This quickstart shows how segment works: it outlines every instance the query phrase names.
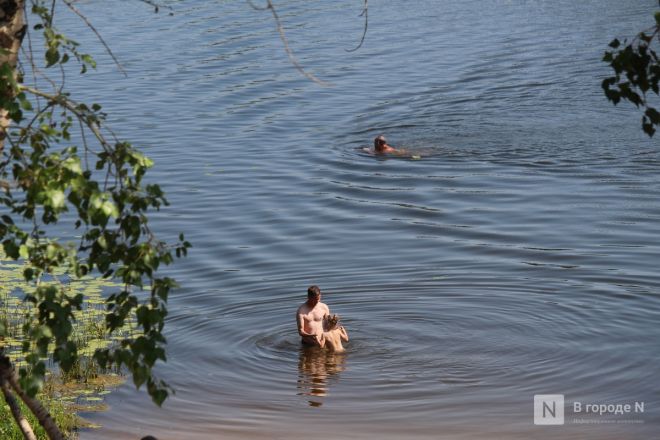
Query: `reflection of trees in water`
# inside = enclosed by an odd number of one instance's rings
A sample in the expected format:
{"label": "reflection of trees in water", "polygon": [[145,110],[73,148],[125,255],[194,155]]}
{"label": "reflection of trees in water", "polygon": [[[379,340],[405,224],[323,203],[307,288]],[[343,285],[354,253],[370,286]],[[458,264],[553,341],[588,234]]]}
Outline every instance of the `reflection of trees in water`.
{"label": "reflection of trees in water", "polygon": [[328,394],[329,384],[329,379],[338,378],[339,373],[345,370],[345,354],[338,354],[321,349],[317,347],[301,347],[298,366],[299,374],[297,385],[298,389],[298,395],[307,396],[311,397],[308,405],[316,407],[320,406],[324,403],[322,398]]}

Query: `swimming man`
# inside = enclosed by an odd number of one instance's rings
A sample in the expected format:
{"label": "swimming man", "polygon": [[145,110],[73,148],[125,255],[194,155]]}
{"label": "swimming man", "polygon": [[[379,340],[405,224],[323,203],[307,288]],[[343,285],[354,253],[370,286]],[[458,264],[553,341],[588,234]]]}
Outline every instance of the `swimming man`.
{"label": "swimming man", "polygon": [[388,145],[386,139],[383,135],[378,135],[374,140],[374,152],[378,154],[394,153],[398,152],[398,150]]}

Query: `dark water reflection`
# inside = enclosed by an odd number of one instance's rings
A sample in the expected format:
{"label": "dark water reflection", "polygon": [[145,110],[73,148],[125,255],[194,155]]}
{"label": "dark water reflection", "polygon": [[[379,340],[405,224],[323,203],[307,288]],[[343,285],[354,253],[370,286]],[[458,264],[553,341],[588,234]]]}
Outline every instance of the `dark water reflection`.
{"label": "dark water reflection", "polygon": [[299,371],[298,388],[299,395],[307,397],[310,406],[315,407],[319,407],[323,405],[323,397],[327,396],[332,383],[338,381],[340,377],[340,373],[346,369],[346,353],[335,353],[313,347],[301,347],[298,367]]}
{"label": "dark water reflection", "polygon": [[[150,433],[162,439],[443,438],[645,439],[655,437],[660,421],[659,287],[660,149],[639,130],[639,114],[624,105],[615,108],[604,100],[599,85],[607,71],[600,61],[608,40],[651,26],[655,1],[456,1],[370,2],[370,31],[360,52],[346,53],[361,36],[360,1],[278,1],[291,43],[303,64],[335,87],[322,88],[300,77],[287,60],[268,14],[258,14],[242,2],[192,0],[175,4],[175,15],[151,15],[140,2],[80,2],[130,72],[126,81],[100,55],[102,68],[78,86],[75,93],[106,104],[116,131],[140,144],[157,163],[152,178],[163,183],[172,206],[155,216],[153,226],[166,239],[183,230],[195,246],[188,259],[169,270],[184,286],[173,297],[168,329],[169,361],[157,371],[178,390],[161,410],[126,385],[108,397],[112,410],[90,417],[104,429],[82,433],[82,439],[127,439]],[[319,284],[332,311],[341,315],[352,337],[344,356],[301,351],[292,316],[310,284]],[[562,394],[568,403],[646,403],[641,424],[569,424],[555,429],[533,426],[533,394]],[[376,158],[361,151],[380,132],[393,144],[421,154],[422,158]],[[93,39],[78,23],[82,42]]]}

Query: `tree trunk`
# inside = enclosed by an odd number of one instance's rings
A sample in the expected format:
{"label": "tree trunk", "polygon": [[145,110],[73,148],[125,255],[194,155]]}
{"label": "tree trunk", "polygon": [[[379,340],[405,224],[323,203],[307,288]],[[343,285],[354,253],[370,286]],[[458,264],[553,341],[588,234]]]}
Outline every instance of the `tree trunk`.
{"label": "tree trunk", "polygon": [[[18,60],[18,54],[27,28],[25,21],[25,7],[24,0],[0,0],[0,66],[8,64],[13,75],[16,76],[16,68]],[[6,109],[0,107],[0,153],[3,150],[8,128],[11,122]],[[1,92],[6,94],[13,93],[11,90],[7,89]]]}
{"label": "tree trunk", "polygon": [[46,432],[50,440],[64,440],[64,437],[49,413],[38,400],[27,395],[20,386],[18,376],[8,357],[0,353],[0,376],[4,383],[8,383],[15,392],[21,399],[35,416]]}
{"label": "tree trunk", "polygon": [[6,402],[9,407],[16,422],[25,440],[37,440],[37,439],[29,423],[22,414],[19,404],[13,395],[7,382],[0,375],[0,386]]}

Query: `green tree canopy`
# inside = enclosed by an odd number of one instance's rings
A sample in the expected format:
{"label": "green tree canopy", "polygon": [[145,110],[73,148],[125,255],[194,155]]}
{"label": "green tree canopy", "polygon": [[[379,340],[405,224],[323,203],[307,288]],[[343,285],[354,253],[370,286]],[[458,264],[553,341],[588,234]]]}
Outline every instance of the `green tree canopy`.
{"label": "green tree canopy", "polygon": [[[57,8],[67,8],[84,18],[70,0],[1,0],[0,5],[0,230],[2,249],[8,258],[25,261],[24,280],[33,287],[24,299],[33,305],[24,329],[23,354],[27,363],[18,370],[20,388],[33,397],[42,385],[46,371],[45,359],[51,358],[62,370],[68,370],[79,359],[78,347],[72,337],[72,321],[84,298],[67,290],[66,281],[91,274],[120,282],[122,287],[106,299],[105,325],[110,334],[130,320],[137,325],[139,331],[115,345],[97,350],[94,357],[102,367],[125,368],[138,388],[144,384],[153,401],[160,405],[168,395],[168,386],[152,374],[157,361],[166,359],[163,331],[169,293],[176,285],[175,279],[156,275],[159,268],[186,254],[190,245],[181,234],[177,243],[169,244],[159,240],[149,226],[149,214],[168,204],[159,185],[146,183],[144,179],[153,162],[130,143],[117,138],[106,126],[106,117],[100,105],[79,102],[62,87],[65,65],[77,62],[81,75],[95,66],[95,60],[57,28]],[[79,235],[75,242],[51,235],[54,225],[70,228],[70,236]],[[3,365],[4,377],[9,380],[11,365]],[[0,345],[7,327],[0,322]],[[41,49],[23,43],[44,43]],[[37,88],[37,80],[49,89]]]}
{"label": "green tree canopy", "polygon": [[603,80],[602,87],[607,98],[615,105],[622,100],[631,102],[638,108],[643,108],[642,129],[649,137],[653,136],[656,130],[656,126],[660,125],[660,113],[654,106],[654,95],[657,99],[660,92],[660,60],[657,53],[660,36],[660,11],[655,13],[655,25],[648,29],[641,32],[631,39],[624,39],[622,43],[617,37],[609,43],[610,50],[606,51],[602,60],[610,65],[614,72],[614,75]]}

